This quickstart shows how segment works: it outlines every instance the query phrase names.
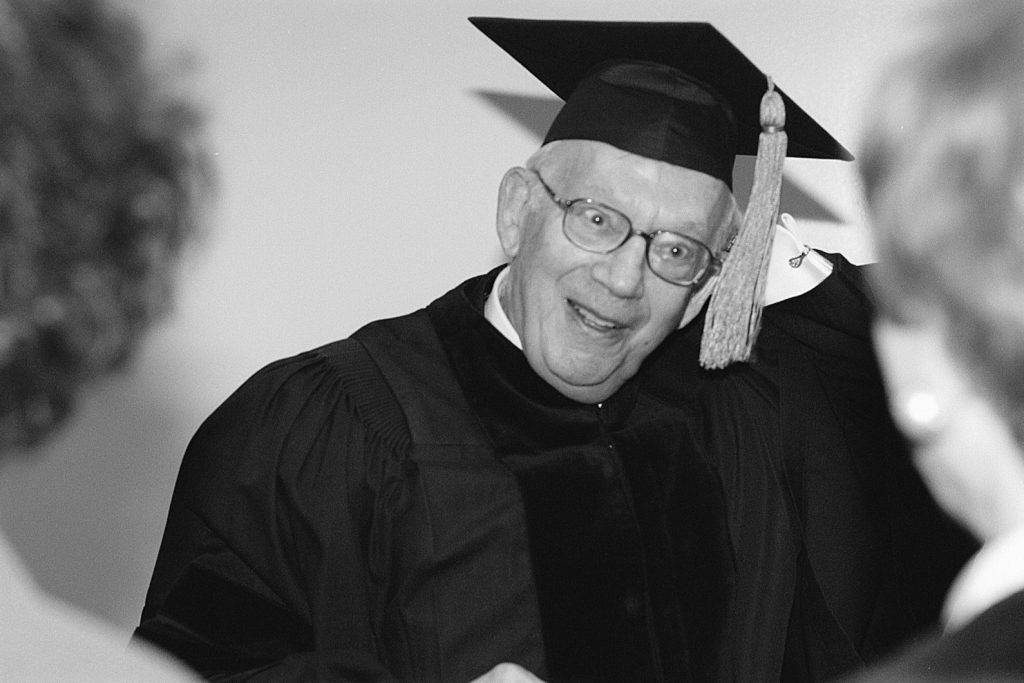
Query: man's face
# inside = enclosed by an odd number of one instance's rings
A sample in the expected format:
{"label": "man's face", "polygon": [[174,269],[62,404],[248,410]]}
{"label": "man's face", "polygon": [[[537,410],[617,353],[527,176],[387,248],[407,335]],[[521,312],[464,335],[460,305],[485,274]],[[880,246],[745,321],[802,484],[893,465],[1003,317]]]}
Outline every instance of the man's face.
{"label": "man's face", "polygon": [[585,403],[597,403],[609,397],[636,373],[643,360],[678,326],[695,287],[668,283],[654,274],[646,264],[646,241],[635,235],[617,250],[606,254],[591,253],[571,244],[562,231],[563,209],[551,199],[538,180],[538,173],[558,196],[567,199],[587,197],[615,208],[630,218],[635,229],[647,232],[659,229],[681,231],[701,241],[718,255],[727,237],[732,200],[725,183],[704,174],[627,153],[602,142],[562,141],[538,159],[534,170],[517,169],[505,177],[499,209],[499,235],[506,253],[512,260],[501,302],[522,341],[526,357],[535,371],[568,398]]}

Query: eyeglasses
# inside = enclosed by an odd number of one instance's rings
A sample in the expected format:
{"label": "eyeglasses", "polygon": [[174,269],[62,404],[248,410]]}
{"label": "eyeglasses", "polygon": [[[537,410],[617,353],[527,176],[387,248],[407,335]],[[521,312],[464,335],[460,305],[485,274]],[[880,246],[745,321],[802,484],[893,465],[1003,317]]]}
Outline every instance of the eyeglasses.
{"label": "eyeglasses", "polygon": [[[561,199],[537,172],[538,179],[552,200],[563,209],[562,229],[565,237],[574,245],[588,252],[603,254],[611,253],[622,246],[635,234],[646,241],[646,261],[651,270],[660,278],[670,283],[682,286],[694,285],[719,271],[723,263],[702,242],[678,232],[665,230],[645,232],[634,229],[631,220],[620,211],[589,198]],[[696,229],[704,228],[701,224],[691,223]]]}

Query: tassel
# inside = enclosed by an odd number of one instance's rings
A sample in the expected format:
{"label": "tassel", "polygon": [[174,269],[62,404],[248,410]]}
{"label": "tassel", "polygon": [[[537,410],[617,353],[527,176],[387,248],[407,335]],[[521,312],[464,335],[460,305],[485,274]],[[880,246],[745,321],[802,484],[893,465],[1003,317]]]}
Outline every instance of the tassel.
{"label": "tassel", "polygon": [[758,153],[750,198],[739,233],[724,263],[714,292],[710,300],[701,343],[700,364],[706,369],[721,369],[733,363],[748,361],[760,327],[762,305],[774,226],[778,219],[782,173],[787,147],[787,136],[784,131],[785,109],[781,96],[776,92],[772,79],[768,76],[768,90],[761,99],[760,120],[762,131],[759,136]]}

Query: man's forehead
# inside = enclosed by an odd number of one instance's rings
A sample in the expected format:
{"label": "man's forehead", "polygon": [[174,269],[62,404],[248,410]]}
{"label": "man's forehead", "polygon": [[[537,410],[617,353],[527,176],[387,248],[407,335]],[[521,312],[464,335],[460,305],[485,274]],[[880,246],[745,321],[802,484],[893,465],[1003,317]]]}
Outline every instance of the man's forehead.
{"label": "man's forehead", "polygon": [[557,189],[569,199],[585,195],[602,201],[641,205],[646,210],[649,204],[657,204],[666,212],[680,211],[689,212],[702,209],[712,212],[720,212],[722,203],[727,201],[730,194],[725,183],[704,173],[629,153],[602,142],[583,140],[566,140],[549,143],[537,159],[536,168],[548,181],[560,184]]}

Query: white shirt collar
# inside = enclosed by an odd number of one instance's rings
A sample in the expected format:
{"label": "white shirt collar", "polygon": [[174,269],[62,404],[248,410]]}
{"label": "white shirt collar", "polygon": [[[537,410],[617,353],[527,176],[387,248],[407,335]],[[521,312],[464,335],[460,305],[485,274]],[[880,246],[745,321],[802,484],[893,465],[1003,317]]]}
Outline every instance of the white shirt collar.
{"label": "white shirt collar", "polygon": [[987,542],[964,567],[954,582],[947,597],[943,614],[947,630],[954,630],[966,624],[987,609],[1011,595],[1024,589],[1024,525]]}
{"label": "white shirt collar", "polygon": [[507,265],[498,275],[495,281],[490,294],[485,302],[484,313],[486,319],[504,336],[519,349],[524,349],[520,338],[506,314],[500,302],[500,293],[508,274]]}

